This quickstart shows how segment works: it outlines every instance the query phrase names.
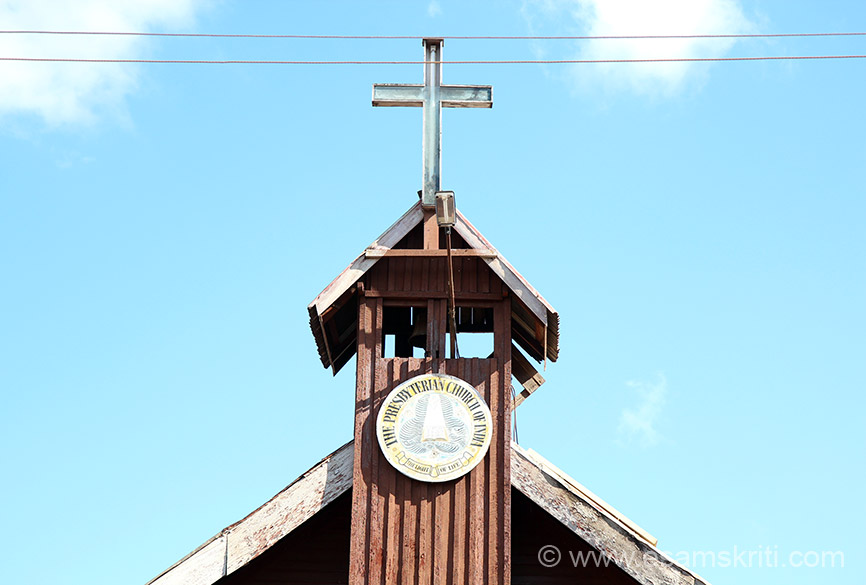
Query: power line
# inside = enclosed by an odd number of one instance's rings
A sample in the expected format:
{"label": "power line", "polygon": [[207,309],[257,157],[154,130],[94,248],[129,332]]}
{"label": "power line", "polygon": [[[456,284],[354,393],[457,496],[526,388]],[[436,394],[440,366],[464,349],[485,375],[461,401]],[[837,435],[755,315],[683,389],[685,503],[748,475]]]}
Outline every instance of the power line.
{"label": "power line", "polygon": [[[191,33],[99,31],[28,30],[0,30],[0,34],[37,35],[72,35],[166,37],[282,39],[362,40],[422,40],[424,36],[404,35],[332,35],[244,34]],[[553,36],[449,36],[437,37],[449,40],[620,40],[663,39],[704,39],[814,37],[833,37],[866,36],[866,32],[825,32],[823,33],[785,33],[763,34],[699,34],[677,35],[619,35]]]}
{"label": "power line", "polygon": [[[425,65],[425,61],[345,60],[190,60],[168,59],[104,59],[0,57],[0,61],[11,62],[101,63],[144,64],[195,64],[218,65]],[[438,61],[430,62],[453,65],[468,65],[483,64],[490,65],[513,64],[591,64],[701,62],[762,61],[789,60],[827,60],[850,59],[866,59],[866,55],[810,55],[808,56],[767,56],[711,58],[667,58],[645,59],[593,59],[589,60],[573,59],[551,60],[468,60]]]}

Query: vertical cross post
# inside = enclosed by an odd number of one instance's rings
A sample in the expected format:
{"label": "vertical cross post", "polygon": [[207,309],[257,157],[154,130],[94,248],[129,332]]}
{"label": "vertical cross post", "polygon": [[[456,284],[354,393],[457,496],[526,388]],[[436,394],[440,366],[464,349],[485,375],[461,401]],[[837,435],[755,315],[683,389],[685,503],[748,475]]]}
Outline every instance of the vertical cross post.
{"label": "vertical cross post", "polygon": [[423,40],[424,52],[424,84],[374,84],[372,106],[399,107],[423,107],[423,127],[422,146],[423,156],[422,191],[422,205],[426,207],[435,207],[435,194],[440,190],[441,170],[441,107],[492,108],[492,86],[442,85],[442,50],[444,42],[442,38],[428,38]]}
{"label": "vertical cross post", "polygon": [[442,39],[424,39],[425,62],[423,119],[423,146],[422,151],[423,163],[422,205],[427,206],[435,205],[435,195],[440,189],[441,163],[441,101]]}

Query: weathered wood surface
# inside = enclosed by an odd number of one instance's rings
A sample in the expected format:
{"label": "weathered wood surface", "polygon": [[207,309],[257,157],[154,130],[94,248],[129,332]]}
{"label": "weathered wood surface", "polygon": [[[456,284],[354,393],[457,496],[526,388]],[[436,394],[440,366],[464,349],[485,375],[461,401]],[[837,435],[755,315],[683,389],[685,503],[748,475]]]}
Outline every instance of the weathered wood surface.
{"label": "weathered wood surface", "polygon": [[584,496],[580,494],[557,474],[545,472],[543,463],[532,459],[532,455],[514,444],[512,450],[512,485],[597,550],[602,552],[614,563],[638,582],[644,585],[707,585],[701,579],[662,553],[635,532]]}
{"label": "weathered wood surface", "polygon": [[[509,289],[527,308],[537,320],[541,329],[537,331],[535,337],[537,341],[541,343],[543,356],[545,360],[549,357],[553,361],[558,360],[559,348],[559,315],[543,297],[502,255],[497,253],[497,257],[484,259],[496,275],[506,284]],[[462,237],[470,248],[496,250],[494,246],[475,228],[461,212],[457,209],[457,221],[454,228],[458,235]]]}
{"label": "weathered wood surface", "polygon": [[[448,298],[448,275],[447,258],[442,255],[419,257],[408,256],[386,257],[370,270],[364,279],[365,290],[370,292],[370,296],[383,296],[387,298]],[[502,283],[486,265],[481,258],[469,256],[455,256],[453,260],[455,293],[458,301],[466,299],[501,301],[504,294]]]}
{"label": "weathered wood surface", "polygon": [[[399,257],[443,257],[447,256],[447,249],[392,249],[388,250],[376,249],[366,249],[365,254],[366,258]],[[484,249],[480,250],[470,249],[452,249],[452,256],[490,258],[494,258],[498,255],[496,251]]]}
{"label": "weathered wood surface", "polygon": [[[368,258],[365,254],[361,254],[333,281],[311,302],[310,308],[314,308],[321,315],[328,308],[371,267],[377,262],[378,258]],[[423,214],[420,203],[416,203],[375,241],[369,246],[368,250],[380,249],[385,250],[392,248],[416,225],[421,221]]]}
{"label": "weathered wood surface", "polygon": [[[398,484],[394,475],[394,484],[387,483],[385,510],[396,510],[401,502],[411,502],[387,518],[384,533],[386,541],[395,544],[399,554],[386,558],[381,576],[388,583],[416,583],[416,576],[423,574],[432,580],[445,567],[455,583],[484,582],[484,557],[479,555],[487,516],[484,493],[470,476],[456,481],[446,497],[441,487],[432,492],[426,483]],[[583,542],[608,555],[611,560],[637,582],[674,585],[689,584],[706,585],[699,577],[680,566],[643,540],[639,534],[607,513],[599,504],[575,487],[576,482],[553,469],[537,454],[512,444],[509,457],[511,485]],[[305,535],[300,519],[312,514],[319,515],[328,498],[338,498],[349,490],[354,448],[350,442],[311,469],[256,512],[224,530],[152,581],[151,585],[211,585],[226,576],[232,534],[254,534],[263,529],[285,535],[276,540],[267,539],[268,544],[257,556],[245,555],[232,563],[231,582],[238,582],[246,567],[254,567],[286,542],[294,549],[291,538],[299,531]],[[513,583],[571,583],[576,581],[554,577],[560,573],[526,566],[537,559],[537,550],[521,551],[507,546],[508,566],[519,562],[510,556],[518,554],[520,567],[513,570],[520,578]],[[446,531],[434,532],[432,541],[422,551],[430,562],[422,569],[417,564],[405,562],[417,554],[417,541],[411,537],[435,528],[436,513],[447,509],[453,512],[453,520]],[[332,484],[327,497],[318,498],[322,467],[331,466],[331,476],[345,478]],[[513,537],[509,534],[505,539],[518,547],[534,541],[517,532],[527,527],[515,524]],[[404,359],[397,370],[390,370],[392,376],[408,377],[417,360]],[[307,505],[292,506],[288,491],[308,494]],[[472,365],[465,359],[454,375],[471,378]],[[513,519],[527,512],[514,509],[510,489],[506,507]],[[264,510],[269,504],[277,508],[293,508],[300,515],[275,513],[276,509]],[[609,575],[599,580],[584,572],[581,582],[610,582]],[[448,542],[448,565],[443,565],[443,544]],[[473,531],[454,530],[454,526],[469,526],[474,518]],[[275,579],[269,564],[262,579]],[[307,578],[292,568],[292,581]],[[341,515],[349,523],[348,505]],[[429,504],[420,505],[421,498],[430,498]],[[489,474],[487,466],[479,465],[479,470]],[[316,561],[312,557],[307,564],[313,566]],[[312,572],[307,580],[316,581]]]}
{"label": "weathered wood surface", "polygon": [[260,555],[351,487],[353,464],[353,443],[348,443],[322,461],[262,506],[242,520],[226,529],[184,559],[150,582],[154,585],[173,585],[177,583],[200,585],[210,584],[244,566]]}
{"label": "weathered wood surface", "polygon": [[[364,298],[359,309],[359,341],[357,371],[354,472],[350,580],[353,585],[415,584],[481,584],[508,585],[510,550],[510,376],[509,299],[499,300],[495,307],[498,329],[494,333],[496,359],[454,359],[382,358],[381,341],[383,298]],[[412,480],[391,467],[379,448],[375,432],[375,416],[385,396],[396,386],[412,377],[435,370],[462,378],[477,388],[491,409],[493,427],[491,447],[483,461],[459,480],[434,484]],[[428,349],[435,355],[444,356],[446,311],[445,300],[429,299],[426,303],[428,314]],[[433,285],[429,271],[414,273],[409,265],[393,270],[380,269],[371,275],[371,281],[386,289],[424,285],[412,279],[427,280],[427,286]],[[467,286],[477,288],[478,279],[468,278]],[[407,280],[400,274],[411,274]]]}
{"label": "weathered wood surface", "polygon": [[[378,297],[387,298],[392,306],[396,306],[392,301],[401,300],[407,301],[406,306],[418,305],[420,301],[428,299],[441,299],[448,300],[449,294],[444,291],[433,291],[426,293],[411,291],[386,291],[375,289],[366,289],[363,294],[368,297]],[[463,292],[460,297],[461,305],[465,305],[465,301],[499,301],[503,298],[501,293],[467,293]]]}
{"label": "weathered wood surface", "polygon": [[572,491],[623,525],[654,547],[657,543],[657,539],[597,495],[558,468],[531,448],[523,451],[543,472],[555,477]]}
{"label": "weathered wood surface", "polygon": [[220,535],[204,545],[179,563],[151,582],[155,585],[210,585],[225,575],[226,549],[226,535]]}
{"label": "weathered wood surface", "polygon": [[[345,327],[335,334],[333,323],[334,305],[354,301],[348,291],[385,257],[393,262],[391,270],[399,271],[401,264],[398,260],[407,260],[420,254],[427,261],[436,262],[445,251],[441,249],[441,230],[435,224],[435,219],[417,203],[359,256],[308,305],[312,332],[317,344],[322,362],[336,373],[348,360],[354,351],[355,327]],[[455,262],[455,278],[471,273],[462,271],[461,261],[479,261],[487,264],[496,282],[495,289],[491,283],[478,282],[479,287],[473,292],[464,286],[464,290],[475,294],[503,292],[514,295],[512,320],[522,315],[515,339],[534,359],[557,361],[559,352],[559,316],[549,304],[495,249],[458,210],[456,224],[452,235],[456,248],[452,252]],[[403,292],[411,294],[419,290],[445,294],[446,287],[428,287],[426,271],[430,269],[441,270],[432,265],[405,264],[413,273],[404,275],[407,279],[424,281],[422,289],[403,287]],[[381,292],[377,286],[371,286],[373,290]],[[425,273],[422,277],[414,272]]]}
{"label": "weathered wood surface", "polygon": [[426,250],[435,250],[439,248],[439,237],[440,229],[438,226],[435,212],[432,208],[422,207],[423,211],[423,248]]}
{"label": "weathered wood surface", "polygon": [[352,473],[352,453],[347,449],[341,449],[330,458],[326,463],[315,468],[305,476],[305,480],[282,492],[251,515],[249,522],[242,522],[228,534],[228,551],[227,574],[248,562],[313,515],[345,491],[347,485],[351,485]]}
{"label": "weathered wood surface", "polygon": [[513,375],[522,386],[523,390],[516,395],[511,409],[515,409],[542,385],[546,381],[543,377],[516,347],[512,346],[512,367]]}
{"label": "weathered wood surface", "polygon": [[[382,455],[375,440],[373,421],[361,426],[367,435],[360,438],[360,445],[372,445],[373,453],[360,453],[361,464],[369,468],[356,471],[353,523],[351,583],[420,583],[508,583],[504,576],[509,548],[506,540],[510,494],[504,487],[509,486],[501,437],[506,433],[507,417],[499,417],[494,421],[493,446],[484,460],[469,474],[455,481],[436,484],[414,481],[395,470]],[[443,371],[469,381],[494,405],[505,396],[496,374],[499,370],[496,360],[462,359],[445,361]],[[428,371],[429,360],[413,358],[392,358],[377,361],[385,367],[376,369],[378,390],[372,404],[378,405],[384,395],[405,379]]]}
{"label": "weathered wood surface", "polygon": [[[544,324],[548,324],[548,311],[554,310],[533,287],[497,252],[496,257],[484,259],[493,271],[503,280],[517,297],[528,306],[535,316]],[[496,252],[495,248],[490,244],[458,210],[456,223],[454,229],[467,243],[471,248],[476,249],[490,250]]]}
{"label": "weathered wood surface", "polygon": [[251,562],[218,581],[218,585],[344,585],[348,582],[351,504],[351,493],[345,492],[307,521],[288,534]]}
{"label": "weathered wood surface", "polygon": [[[605,563],[598,552],[568,528],[516,489],[512,489],[512,584],[518,585],[635,585],[635,580],[612,562]],[[552,545],[562,553],[556,564],[542,564],[539,558],[540,551],[549,550]]]}

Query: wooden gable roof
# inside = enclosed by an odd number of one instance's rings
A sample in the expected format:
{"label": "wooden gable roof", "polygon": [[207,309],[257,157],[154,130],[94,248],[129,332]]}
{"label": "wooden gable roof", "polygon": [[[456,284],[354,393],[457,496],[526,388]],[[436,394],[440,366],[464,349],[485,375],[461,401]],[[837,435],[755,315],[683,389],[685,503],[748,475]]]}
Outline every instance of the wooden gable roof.
{"label": "wooden gable roof", "polygon": [[[511,457],[512,487],[535,506],[592,549],[603,554],[622,578],[616,577],[612,582],[635,582],[645,585],[706,585],[705,581],[658,550],[652,537],[536,453],[512,443]],[[352,489],[353,443],[349,442],[325,458],[262,506],[240,521],[227,527],[153,580],[147,585],[211,585],[228,576],[238,577],[241,569],[248,570],[252,561],[277,548],[278,544]],[[513,525],[513,530],[520,533],[521,525]],[[552,572],[543,574],[554,577]]]}
{"label": "wooden gable roof", "polygon": [[[414,205],[366,249],[308,305],[311,327],[322,363],[336,374],[355,354],[357,329],[357,308],[356,283],[381,259],[387,257],[392,250],[410,248],[413,232],[420,228],[423,218],[422,206],[419,202]],[[512,334],[514,341],[534,359],[540,362],[546,359],[557,361],[559,353],[559,316],[553,308],[459,211],[454,229],[464,250],[458,251],[480,257],[505,284],[513,296],[512,309]]]}

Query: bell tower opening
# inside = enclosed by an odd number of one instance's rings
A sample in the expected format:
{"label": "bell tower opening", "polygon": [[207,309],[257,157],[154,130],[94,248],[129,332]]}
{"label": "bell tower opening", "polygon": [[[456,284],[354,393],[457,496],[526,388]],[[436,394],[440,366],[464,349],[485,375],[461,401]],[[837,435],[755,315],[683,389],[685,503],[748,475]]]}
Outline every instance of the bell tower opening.
{"label": "bell tower opening", "polygon": [[390,303],[383,303],[382,358],[426,358],[427,320],[426,308],[419,305],[404,306],[400,303],[394,305]]}
{"label": "bell tower opening", "polygon": [[[488,358],[494,355],[494,308],[489,305],[458,305],[455,309],[456,341],[455,345],[456,355],[451,354],[452,345],[448,343],[448,358]],[[451,324],[448,323],[448,334],[451,335]]]}

